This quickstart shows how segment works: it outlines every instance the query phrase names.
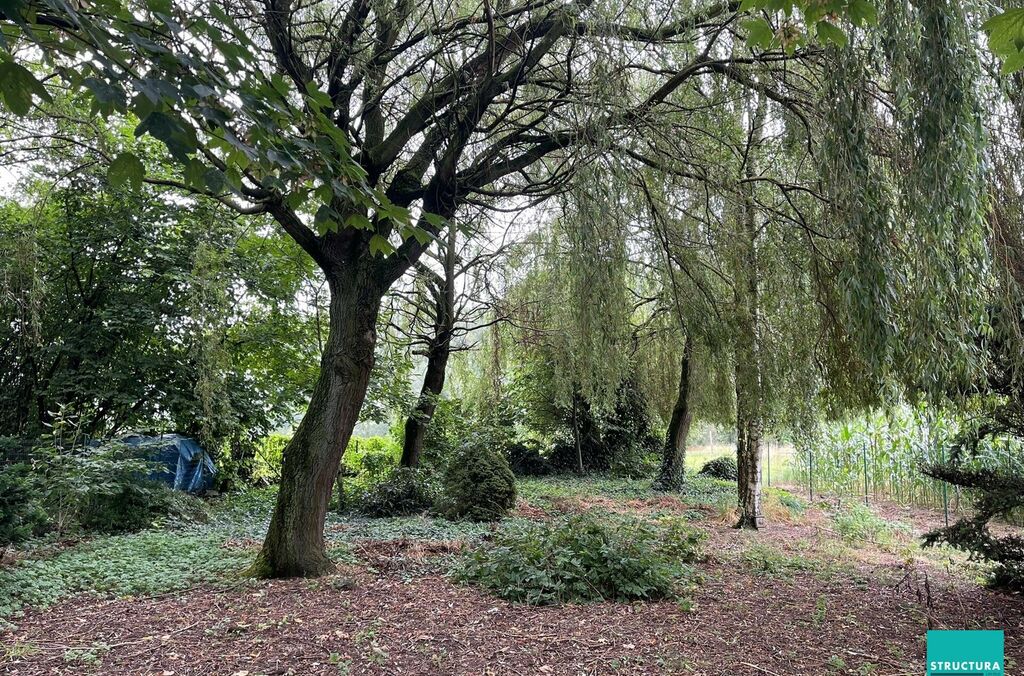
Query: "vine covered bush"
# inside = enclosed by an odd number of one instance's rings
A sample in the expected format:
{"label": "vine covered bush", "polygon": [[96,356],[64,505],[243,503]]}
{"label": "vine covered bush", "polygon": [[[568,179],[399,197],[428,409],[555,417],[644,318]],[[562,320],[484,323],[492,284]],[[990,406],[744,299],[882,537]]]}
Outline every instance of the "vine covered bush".
{"label": "vine covered bush", "polygon": [[514,507],[516,499],[515,478],[503,453],[498,451],[489,443],[478,440],[466,444],[450,462],[443,478],[443,496],[439,505],[442,515],[453,520],[488,521],[500,520]]}
{"label": "vine covered bush", "polygon": [[574,601],[581,602],[611,600],[657,599],[675,596],[685,583],[693,581],[694,574],[687,564],[700,560],[707,533],[687,525],[682,519],[666,519],[653,523],[638,519],[600,520],[590,515],[582,515],[555,522],[534,523],[527,526],[507,528],[469,554],[455,574],[459,580],[480,585],[507,600],[542,605]]}

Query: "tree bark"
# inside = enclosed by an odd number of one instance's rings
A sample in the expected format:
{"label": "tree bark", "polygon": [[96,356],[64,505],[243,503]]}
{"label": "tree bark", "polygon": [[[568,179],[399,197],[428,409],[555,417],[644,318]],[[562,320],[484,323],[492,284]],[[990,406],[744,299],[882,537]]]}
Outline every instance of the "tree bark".
{"label": "tree bark", "polygon": [[371,261],[362,260],[328,274],[331,297],[329,309],[329,331],[318,378],[307,411],[283,454],[282,475],[278,497],[265,542],[249,573],[262,577],[318,576],[332,571],[334,567],[327,555],[323,533],[325,518],[340,462],[357,420],[366,392],[374,360],[377,320],[385,288],[375,278]]}
{"label": "tree bark", "polygon": [[676,491],[682,488],[685,477],[686,441],[692,424],[693,416],[692,387],[694,368],[692,336],[688,334],[685,341],[683,355],[681,359],[679,385],[677,398],[666,434],[662,464],[654,486],[655,490],[668,491]]}

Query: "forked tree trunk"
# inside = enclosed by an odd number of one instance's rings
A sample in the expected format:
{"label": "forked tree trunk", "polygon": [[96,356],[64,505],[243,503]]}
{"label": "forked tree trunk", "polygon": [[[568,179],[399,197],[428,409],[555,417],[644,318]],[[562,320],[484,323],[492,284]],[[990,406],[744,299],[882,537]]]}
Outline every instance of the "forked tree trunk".
{"label": "forked tree trunk", "polygon": [[426,432],[431,421],[444,386],[446,374],[446,367],[450,352],[450,333],[445,331],[429,349],[427,368],[420,394],[415,408],[406,421],[403,448],[400,464],[404,467],[414,467],[418,466],[422,453]]}
{"label": "forked tree trunk", "polygon": [[658,476],[654,484],[655,490],[674,491],[682,489],[685,477],[686,442],[693,418],[692,386],[694,367],[692,337],[688,334],[686,338],[680,368],[680,376],[677,398],[666,434],[663,459]]}
{"label": "forked tree trunk", "polygon": [[266,539],[250,573],[262,577],[318,576],[330,572],[334,567],[327,555],[323,533],[325,518],[340,462],[357,420],[366,392],[373,364],[376,339],[376,323],[384,291],[372,275],[370,264],[357,264],[328,278],[331,291],[329,333],[321,363],[320,374],[305,415],[284,451],[280,489]]}

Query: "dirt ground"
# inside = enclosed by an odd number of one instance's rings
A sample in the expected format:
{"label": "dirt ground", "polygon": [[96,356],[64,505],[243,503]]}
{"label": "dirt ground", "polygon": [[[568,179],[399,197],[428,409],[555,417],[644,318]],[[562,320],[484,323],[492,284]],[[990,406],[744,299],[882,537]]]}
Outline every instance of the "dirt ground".
{"label": "dirt ground", "polygon": [[684,601],[531,607],[506,603],[480,590],[451,583],[432,563],[460,547],[458,543],[402,540],[363,542],[355,550],[361,562],[325,579],[241,583],[230,590],[201,588],[158,598],[106,600],[79,596],[44,611],[30,611],[11,632],[0,634],[0,673],[19,676],[51,674],[120,674],[170,676],[224,674],[228,676],[374,674],[655,674],[781,676],[844,674],[915,675],[923,673],[926,629],[992,628],[1006,630],[1007,674],[1019,673],[1024,664],[1024,598],[985,589],[940,555],[926,556],[841,544],[830,534],[825,516],[814,512],[796,524],[777,524],[758,534],[738,532],[712,519],[698,524],[710,530],[709,559],[698,566],[705,580]]}

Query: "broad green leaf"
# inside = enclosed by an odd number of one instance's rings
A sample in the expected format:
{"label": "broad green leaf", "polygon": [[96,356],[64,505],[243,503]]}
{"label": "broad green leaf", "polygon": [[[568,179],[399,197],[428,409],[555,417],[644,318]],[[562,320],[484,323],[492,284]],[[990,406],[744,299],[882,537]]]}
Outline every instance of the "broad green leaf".
{"label": "broad green leaf", "polygon": [[395,252],[395,247],[385,238],[378,234],[374,234],[369,241],[369,248],[371,255],[388,255]]}
{"label": "broad green leaf", "polygon": [[751,49],[755,48],[768,49],[771,45],[774,39],[774,32],[768,22],[761,18],[753,18],[743,21],[741,25],[747,32],[746,45]]}
{"label": "broad green leaf", "polygon": [[133,191],[141,188],[145,174],[145,169],[143,164],[137,156],[131,153],[121,153],[109,165],[107,174],[108,180],[114,187],[121,187],[127,184]]}
{"label": "broad green leaf", "polygon": [[822,41],[834,44],[840,47],[845,47],[848,43],[848,38],[844,31],[828,21],[822,21],[817,24],[817,32],[818,36]]}

